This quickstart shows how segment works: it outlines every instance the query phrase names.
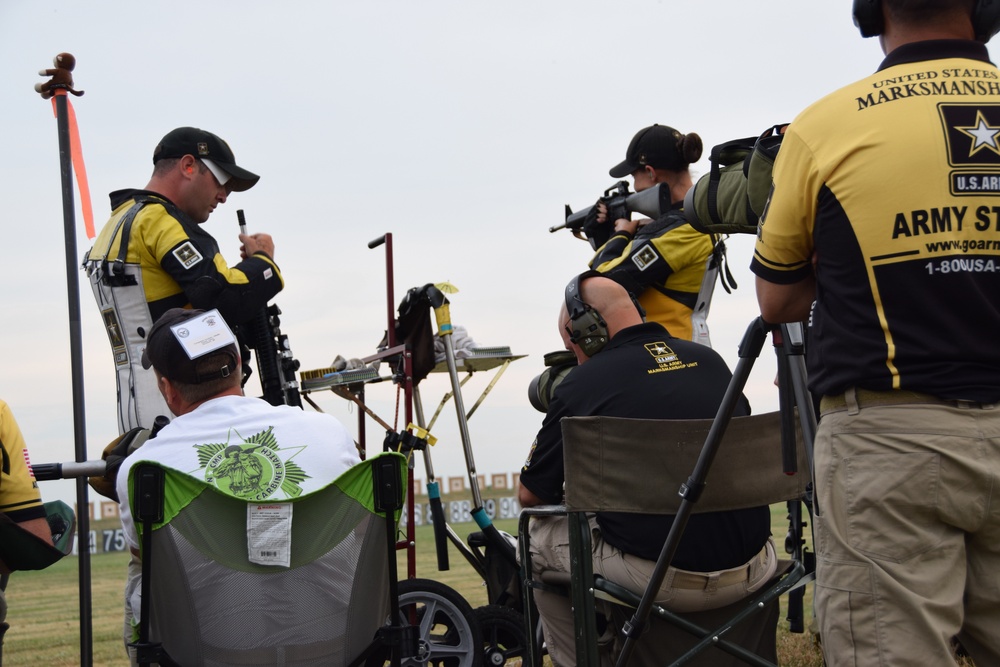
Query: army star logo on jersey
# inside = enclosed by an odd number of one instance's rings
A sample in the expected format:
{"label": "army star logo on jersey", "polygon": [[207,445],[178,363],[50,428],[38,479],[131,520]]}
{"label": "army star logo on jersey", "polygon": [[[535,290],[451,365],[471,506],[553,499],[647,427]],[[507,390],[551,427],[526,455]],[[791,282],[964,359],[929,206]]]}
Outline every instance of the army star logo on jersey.
{"label": "army star logo on jersey", "polygon": [[282,449],[278,444],[271,427],[245,439],[231,428],[226,443],[195,445],[200,469],[204,471],[204,479],[210,484],[230,495],[248,500],[261,501],[271,498],[281,493],[287,499],[302,494],[301,483],[309,477],[299,466],[290,459],[305,447]]}
{"label": "army star logo on jersey", "polygon": [[647,368],[646,373],[651,375],[656,373],[677,371],[698,366],[698,361],[686,362],[666,344],[662,342],[646,343],[644,346],[653,358],[656,368]]}
{"label": "army star logo on jersey", "polygon": [[200,262],[204,258],[201,254],[189,240],[182,244],[172,251],[172,253],[179,263],[186,269],[188,269]]}
{"label": "army star logo on jersey", "polygon": [[646,245],[637,252],[631,258],[634,264],[638,267],[640,271],[643,271],[658,260],[658,255],[650,245]]}
{"label": "army star logo on jersey", "polygon": [[1000,126],[994,127],[988,124],[981,111],[977,110],[975,125],[970,127],[957,127],[955,128],[973,138],[973,140],[969,155],[971,157],[978,151],[984,148],[991,150],[996,153],[1000,154],[1000,147],[997,143],[997,135],[1000,134]]}
{"label": "army star logo on jersey", "polygon": [[647,350],[655,359],[658,364],[666,364],[677,360],[677,356],[672,349],[662,342],[657,342],[655,343],[648,343],[644,345]]}
{"label": "army star logo on jersey", "polygon": [[523,469],[527,469],[531,467],[532,458],[537,448],[537,437],[532,443],[527,457],[523,465]]}
{"label": "army star logo on jersey", "polygon": [[954,167],[1000,167],[1000,108],[1000,104],[939,104],[938,109],[946,141],[949,164]]}
{"label": "army star logo on jersey", "polygon": [[984,104],[940,104],[938,108],[946,141],[948,165],[955,168],[949,173],[950,191],[953,195],[970,196],[1000,193],[1000,105]]}

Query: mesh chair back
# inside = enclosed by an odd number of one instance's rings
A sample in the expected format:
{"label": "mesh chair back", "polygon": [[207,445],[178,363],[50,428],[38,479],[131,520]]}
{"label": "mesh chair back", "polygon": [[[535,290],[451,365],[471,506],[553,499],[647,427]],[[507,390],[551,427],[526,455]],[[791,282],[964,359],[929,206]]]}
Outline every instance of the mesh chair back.
{"label": "mesh chair back", "polygon": [[197,494],[181,506],[173,506],[172,492],[191,487],[192,479],[167,469],[164,486],[167,498],[165,522],[156,526],[152,538],[152,581],[144,585],[143,595],[151,595],[150,642],[159,642],[173,661],[183,665],[346,665],[366,648],[388,615],[388,559],[384,519],[373,513],[371,464],[367,461],[351,469],[327,487],[293,501],[290,567],[251,564],[247,550],[247,502],[221,493],[199,482]]}

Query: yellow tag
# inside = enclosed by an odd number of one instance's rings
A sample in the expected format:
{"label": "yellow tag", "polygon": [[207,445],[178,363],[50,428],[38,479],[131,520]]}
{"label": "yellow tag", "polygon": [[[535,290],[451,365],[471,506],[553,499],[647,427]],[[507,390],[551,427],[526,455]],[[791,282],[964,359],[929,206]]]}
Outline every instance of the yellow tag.
{"label": "yellow tag", "polygon": [[412,423],[410,423],[407,428],[408,430],[412,431],[414,435],[420,439],[425,440],[427,444],[432,446],[436,444],[437,439],[435,436],[431,435],[429,431]]}

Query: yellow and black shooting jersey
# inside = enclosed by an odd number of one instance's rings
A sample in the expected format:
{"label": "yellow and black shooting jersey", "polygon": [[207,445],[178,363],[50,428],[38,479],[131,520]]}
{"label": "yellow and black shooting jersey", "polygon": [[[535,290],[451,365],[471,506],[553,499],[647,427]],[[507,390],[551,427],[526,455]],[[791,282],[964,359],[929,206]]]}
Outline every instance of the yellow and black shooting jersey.
{"label": "yellow and black shooting jersey", "polygon": [[836,91],[803,111],[788,128],[774,168],[774,188],[760,224],[752,271],[772,283],[793,284],[815,271],[817,290],[809,325],[808,352],[810,383],[815,392],[832,395],[853,386],[877,390],[906,389],[946,397],[989,402],[1000,399],[1000,348],[992,338],[1000,328],[1000,76],[982,43],[949,40],[908,44],[893,51],[874,75]]}
{"label": "yellow and black shooting jersey", "polygon": [[711,237],[695,230],[686,222],[678,209],[662,218],[638,229],[634,239],[626,233],[616,233],[599,249],[589,266],[618,282],[635,295],[645,311],[647,321],[659,322],[675,337],[691,341],[695,335],[692,317],[706,271],[707,260],[712,255],[713,245]]}
{"label": "yellow and black shooting jersey", "polygon": [[45,516],[40,492],[31,470],[24,439],[11,411],[6,403],[0,399],[0,511],[15,521],[21,522]]}
{"label": "yellow and black shooting jersey", "polygon": [[230,268],[220,253],[216,240],[168,201],[154,193],[132,190],[112,192],[113,215],[99,234],[86,261],[112,260],[119,256],[121,239],[126,235],[117,223],[140,198],[148,202],[136,215],[130,226],[125,263],[141,266],[145,296],[153,321],[169,308],[191,306],[205,309],[218,308],[227,321],[235,325],[248,321],[282,289],[283,281],[277,265],[263,253],[257,253]]}

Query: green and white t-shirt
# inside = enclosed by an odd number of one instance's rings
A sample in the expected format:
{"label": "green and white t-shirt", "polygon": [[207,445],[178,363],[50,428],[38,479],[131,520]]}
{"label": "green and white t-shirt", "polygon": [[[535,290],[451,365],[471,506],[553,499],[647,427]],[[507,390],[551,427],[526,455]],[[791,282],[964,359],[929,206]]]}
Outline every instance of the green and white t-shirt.
{"label": "green and white t-shirt", "polygon": [[228,495],[251,502],[291,500],[324,487],[361,460],[354,443],[342,424],[332,416],[288,406],[273,406],[260,399],[240,396],[224,396],[207,401],[192,412],[178,417],[124,461],[117,478],[121,518],[127,540],[132,547],[138,548],[139,541],[129,505],[129,469],[138,462],[150,461],[200,480]]}

